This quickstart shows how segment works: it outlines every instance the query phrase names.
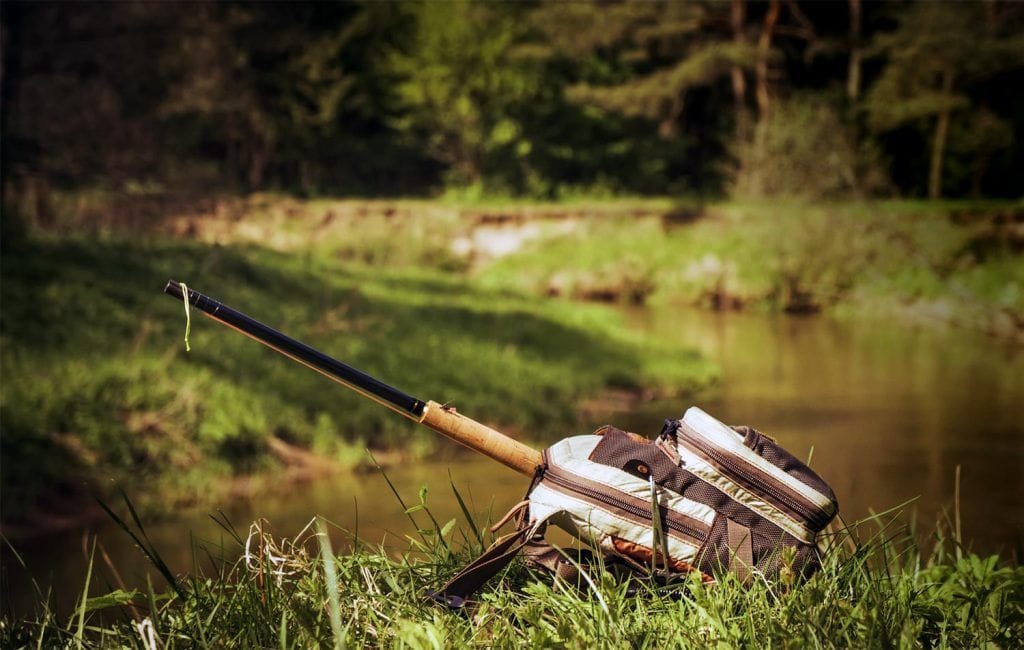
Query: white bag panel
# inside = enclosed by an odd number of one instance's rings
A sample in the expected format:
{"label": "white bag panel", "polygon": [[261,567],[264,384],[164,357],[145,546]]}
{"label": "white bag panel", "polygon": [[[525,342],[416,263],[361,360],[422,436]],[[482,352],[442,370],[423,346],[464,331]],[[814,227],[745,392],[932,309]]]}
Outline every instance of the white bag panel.
{"label": "white bag panel", "polygon": [[[609,487],[609,493],[625,493],[649,503],[651,499],[650,482],[611,466],[587,460],[602,436],[587,435],[568,438],[557,443],[548,449],[548,462],[587,479],[598,482]],[[714,509],[702,503],[684,497],[662,488],[658,489],[659,502],[662,506],[702,523],[710,528],[716,515]]]}
{"label": "white bag panel", "polygon": [[717,488],[731,498],[781,528],[786,532],[800,540],[812,544],[816,536],[806,526],[754,494],[737,485],[717,469],[681,445],[679,449],[680,458],[686,463],[686,469],[709,484]]}
{"label": "white bag panel", "polygon": [[[653,531],[650,524],[642,525],[617,516],[590,503],[552,489],[540,483],[530,495],[530,514],[534,521],[547,519],[586,543],[614,551],[609,537],[617,537],[653,549]],[[692,562],[698,552],[699,547],[679,539],[669,533],[666,538],[670,557],[685,562]]]}
{"label": "white bag panel", "polygon": [[682,420],[711,444],[732,455],[740,457],[743,461],[780,483],[785,485],[794,492],[801,495],[828,513],[835,508],[830,499],[792,476],[762,457],[744,444],[743,439],[737,432],[697,407],[689,407]]}

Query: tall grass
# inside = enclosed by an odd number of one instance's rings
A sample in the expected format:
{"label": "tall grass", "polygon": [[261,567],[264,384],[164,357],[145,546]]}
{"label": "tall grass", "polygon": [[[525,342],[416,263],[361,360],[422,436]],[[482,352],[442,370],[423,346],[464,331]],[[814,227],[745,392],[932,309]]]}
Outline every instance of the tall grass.
{"label": "tall grass", "polygon": [[423,502],[408,511],[426,513],[428,521],[400,552],[361,545],[353,554],[334,556],[329,550],[323,520],[313,522],[294,539],[277,538],[259,521],[244,538],[226,524],[228,542],[197,546],[192,574],[178,578],[179,590],[90,594],[91,566],[77,612],[64,618],[52,612],[42,598],[35,616],[0,623],[0,647],[53,647],[79,643],[88,647],[402,647],[425,648],[488,646],[599,648],[726,647],[1014,647],[1024,636],[1024,568],[971,553],[954,538],[936,533],[926,545],[892,513],[831,533],[824,541],[826,556],[822,570],[808,581],[755,582],[747,588],[730,575],[721,575],[716,585],[704,585],[696,576],[666,587],[639,579],[623,584],[597,566],[587,568],[587,589],[557,583],[516,563],[485,587],[467,608],[452,612],[423,597],[425,588],[436,586],[482,549],[483,532],[450,522],[440,526]]}

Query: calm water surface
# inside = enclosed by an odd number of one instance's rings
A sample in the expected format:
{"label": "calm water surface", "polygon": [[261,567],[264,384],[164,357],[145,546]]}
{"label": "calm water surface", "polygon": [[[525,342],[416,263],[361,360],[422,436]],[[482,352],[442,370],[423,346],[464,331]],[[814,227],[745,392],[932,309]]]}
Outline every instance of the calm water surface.
{"label": "calm water surface", "polygon": [[[835,488],[844,518],[850,522],[913,499],[907,514],[916,515],[920,533],[930,532],[943,512],[952,512],[956,467],[961,466],[961,504],[963,535],[977,550],[1010,552],[1024,542],[1024,350],[964,332],[921,330],[875,321],[836,322],[825,318],[797,318],[750,314],[712,314],[665,308],[626,311],[629,325],[699,349],[722,366],[722,383],[691,401],[727,423],[752,425],[770,434],[798,456],[812,458],[812,466]],[[402,548],[415,529],[379,473],[340,476],[227,507],[226,514],[244,534],[253,519],[265,517],[279,535],[293,536],[317,513],[371,542]],[[439,462],[390,469],[388,475],[409,506],[417,503],[421,485],[438,521],[462,517],[448,483],[453,480],[479,518],[494,520],[523,496],[528,480],[485,459],[453,452]],[[84,530],[18,543],[30,571],[42,585],[52,584],[58,602],[69,608],[80,591],[86,567],[82,541]],[[184,572],[192,567],[191,539],[237,552],[225,533],[204,513],[191,513],[146,528],[151,539],[174,570]],[[108,525],[94,528],[129,586],[144,585],[147,573],[154,573],[125,536]],[[666,417],[677,417],[691,402],[648,403],[600,419],[653,437]],[[25,572],[18,569],[4,549],[4,605],[17,612],[33,601]],[[553,441],[568,434],[587,433],[597,422],[586,422],[575,432],[543,432]],[[339,532],[335,544],[347,545],[346,535]],[[429,521],[419,512],[420,526]]]}
{"label": "calm water surface", "polygon": [[[913,499],[920,532],[932,531],[941,513],[952,510],[957,466],[961,468],[960,496],[963,537],[979,550],[1008,552],[1024,541],[1024,351],[972,333],[918,329],[876,321],[836,322],[828,319],[736,314],[672,313],[662,310],[631,313],[632,325],[695,346],[720,364],[724,373],[720,387],[697,399],[703,408],[725,422],[752,425],[768,433],[798,456],[812,458],[811,465],[835,488],[843,517],[850,522]],[[657,416],[672,405],[645,405],[630,416],[652,428]]]}

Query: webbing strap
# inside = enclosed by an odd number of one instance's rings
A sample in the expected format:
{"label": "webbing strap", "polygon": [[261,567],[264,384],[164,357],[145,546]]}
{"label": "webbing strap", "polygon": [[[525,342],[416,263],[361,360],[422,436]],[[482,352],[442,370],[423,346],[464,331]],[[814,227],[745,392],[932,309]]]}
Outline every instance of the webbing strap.
{"label": "webbing strap", "polygon": [[491,578],[508,565],[529,541],[531,530],[518,530],[497,540],[479,557],[461,570],[437,591],[428,590],[426,596],[453,609],[458,609],[465,605],[467,598]]}
{"label": "webbing strap", "polygon": [[743,583],[747,583],[750,579],[754,565],[753,551],[751,533],[749,528],[727,518],[727,538],[730,551],[730,563],[729,567]]}
{"label": "webbing strap", "polygon": [[545,540],[541,532],[529,540],[523,550],[524,560],[529,567],[546,569],[567,584],[573,586],[579,586],[583,580],[581,576],[580,567],[587,567],[595,563],[594,554],[584,549],[572,549],[568,550],[556,548]]}

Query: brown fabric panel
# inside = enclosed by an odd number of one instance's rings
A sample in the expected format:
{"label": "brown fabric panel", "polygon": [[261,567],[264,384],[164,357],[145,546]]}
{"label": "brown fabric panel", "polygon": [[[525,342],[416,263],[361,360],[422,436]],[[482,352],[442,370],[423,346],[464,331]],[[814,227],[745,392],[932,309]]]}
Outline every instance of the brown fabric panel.
{"label": "brown fabric panel", "polygon": [[755,553],[758,568],[770,579],[776,579],[779,575],[783,565],[784,555],[795,552],[787,562],[795,577],[808,577],[820,568],[820,559],[816,547],[811,544],[807,544],[794,540],[779,539],[774,541],[760,539],[756,534],[754,538]]}
{"label": "brown fabric panel", "polygon": [[789,545],[802,543],[800,541],[780,530],[767,533],[763,529],[753,536],[753,541],[755,558],[759,561],[778,548],[783,545]]}
{"label": "brown fabric panel", "polygon": [[706,543],[698,553],[695,562],[703,573],[713,575],[728,569],[729,557],[729,550],[727,540],[727,528],[726,524],[727,518],[720,514],[714,520]]}
{"label": "brown fabric panel", "polygon": [[[794,572],[808,577],[819,567],[816,549],[811,545],[805,544],[780,530],[768,537],[755,531],[751,535],[753,558],[753,566],[770,580],[777,578],[780,570],[783,549],[792,548],[797,550],[792,565]],[[728,517],[719,515],[712,526],[707,542],[698,554],[695,563],[702,572],[708,574],[715,574],[729,570],[733,555],[727,533]]]}
{"label": "brown fabric panel", "polygon": [[812,530],[816,530],[817,525],[825,526],[827,523],[809,521],[806,516],[798,512],[787,504],[774,496],[757,490],[754,486],[747,485],[744,481],[736,477],[734,472],[722,467],[720,463],[703,453],[702,450],[687,446],[690,452],[698,456],[717,470],[721,474],[729,478],[731,482],[742,487],[747,491],[754,494],[778,511],[803,524]]}
{"label": "brown fabric panel", "polygon": [[755,533],[767,539],[777,540],[784,537],[797,542],[796,538],[786,533],[775,524],[736,501],[717,488],[707,483],[685,470],[679,470],[683,474],[689,475],[691,480],[689,485],[683,493],[685,497],[709,506],[717,512],[749,528]]}
{"label": "brown fabric panel", "polygon": [[[781,560],[780,548],[791,547],[798,549],[793,568],[802,572],[813,571],[817,556],[811,547],[784,531],[776,525],[688,471],[675,465],[659,447],[640,441],[611,426],[601,428],[605,439],[598,443],[591,455],[590,460],[621,469],[631,463],[644,462],[651,470],[657,483],[663,487],[714,509],[718,514],[694,563],[705,576],[729,568],[731,557],[726,522],[730,520],[750,531],[750,537],[753,565],[770,577],[777,575]],[[769,460],[778,466],[773,459],[783,462],[775,450],[784,451],[759,432],[750,437],[750,427],[734,427],[737,431],[757,444],[772,456]],[[821,493],[831,495],[826,485]],[[779,467],[788,472],[788,465]],[[790,463],[800,463],[791,457]]]}
{"label": "brown fabric panel", "polygon": [[605,435],[610,434],[614,435],[619,434],[625,435],[634,441],[643,444],[650,444],[653,442],[642,435],[632,432],[622,430],[610,425],[606,424],[595,430],[592,435],[604,436]]}
{"label": "brown fabric panel", "polygon": [[[583,579],[577,566],[586,567],[593,565],[595,561],[593,553],[584,549],[564,551],[557,549],[545,540],[542,534],[538,533],[522,548],[523,559],[527,566],[533,568],[546,569],[569,584],[576,586],[583,584]],[[567,557],[567,553],[573,555],[575,563]]]}
{"label": "brown fabric panel", "polygon": [[[662,518],[662,524],[667,535],[680,540],[688,544],[700,546],[705,542],[706,538],[707,525],[700,521],[686,516],[662,506],[659,510]],[[550,480],[542,481],[546,487],[589,503],[597,508],[613,513],[617,516],[641,525],[650,526],[652,522],[649,516],[639,517],[633,513],[622,509],[578,491]],[[687,528],[692,529],[695,535],[690,535],[669,526],[669,519]],[[602,489],[607,492],[615,492],[596,482],[592,482],[595,489]],[[624,500],[635,498],[630,495],[620,493],[614,498]],[[589,480],[574,475],[573,481],[586,484]],[[650,508],[650,503],[637,501],[637,508]],[[562,470],[565,474],[569,473]]]}
{"label": "brown fabric panel", "polygon": [[[784,533],[779,527],[736,501],[717,488],[707,483],[688,471],[671,463],[661,450],[653,445],[641,445],[622,435],[616,429],[607,431],[604,438],[591,453],[590,460],[611,466],[620,468],[643,454],[643,460],[648,461],[655,475],[655,481],[661,486],[687,498],[707,505],[716,511],[749,528],[772,546],[784,537],[798,543],[796,538]],[[721,558],[728,567],[727,556]]]}
{"label": "brown fabric panel", "polygon": [[[588,459],[594,462],[614,467],[645,479],[652,475],[657,485],[667,487],[666,482],[671,481],[678,468],[661,449],[648,440],[638,441],[626,433],[607,426],[607,429],[602,440],[596,445]],[[648,471],[644,472],[645,467]]]}
{"label": "brown fabric panel", "polygon": [[[797,549],[797,555],[793,564],[793,569],[806,575],[813,571],[818,565],[809,566],[810,562],[817,560],[817,554],[813,546],[804,543],[778,529],[773,530],[767,526],[757,526],[751,536],[754,566],[771,580],[776,577],[780,566],[782,549],[791,547]],[[716,519],[709,533],[707,542],[698,554],[696,563],[703,572],[712,573],[729,569],[731,556],[727,535],[727,517],[720,515]]]}
{"label": "brown fabric panel", "polygon": [[797,554],[794,560],[793,565],[794,570],[798,572],[801,578],[808,578],[815,573],[821,568],[821,558],[817,548],[812,545],[804,545],[802,544],[797,547]]}
{"label": "brown fabric panel", "polygon": [[[656,484],[678,494],[707,505],[713,505],[710,501],[691,494],[691,490],[706,484],[693,474],[681,468],[672,461],[660,447],[652,444],[640,444],[613,432],[608,432],[605,439],[596,445],[590,456],[589,460],[627,471],[634,468],[637,460],[647,466]],[[629,471],[636,476],[646,478],[641,472]],[[712,493],[707,496],[717,499]]]}

